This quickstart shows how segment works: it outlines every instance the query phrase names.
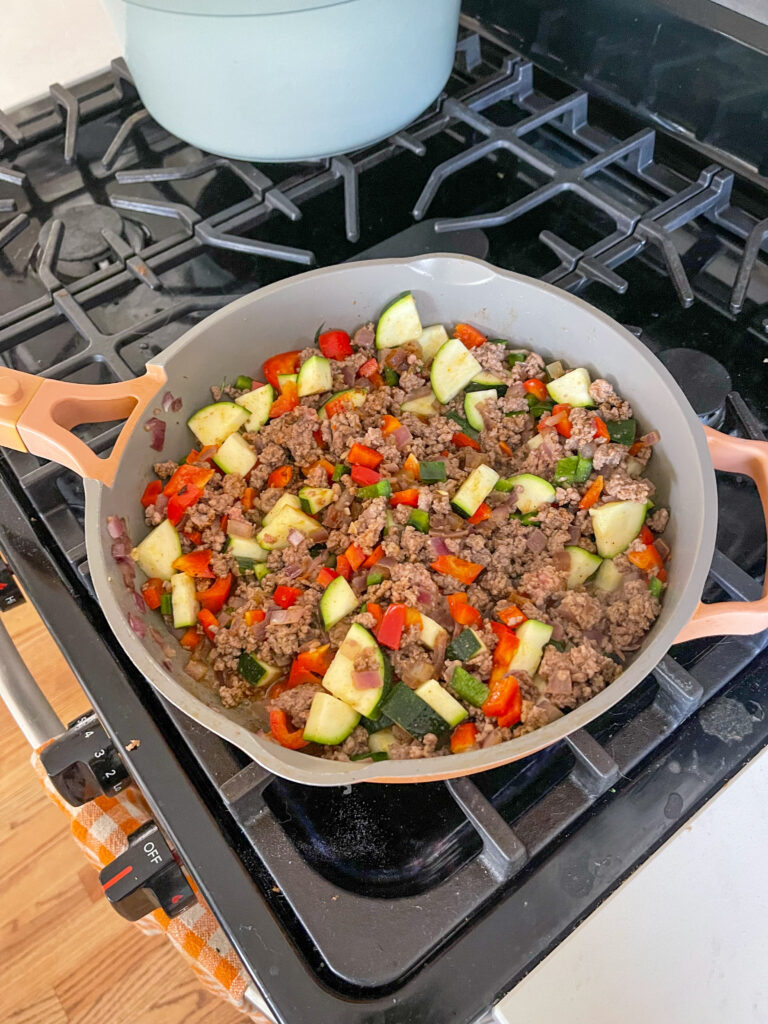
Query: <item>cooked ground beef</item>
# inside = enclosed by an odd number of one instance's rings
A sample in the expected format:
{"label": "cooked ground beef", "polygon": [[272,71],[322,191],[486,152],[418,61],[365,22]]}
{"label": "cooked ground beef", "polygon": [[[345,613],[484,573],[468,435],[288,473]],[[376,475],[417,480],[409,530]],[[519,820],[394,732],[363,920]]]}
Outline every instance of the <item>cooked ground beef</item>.
{"label": "cooked ground beef", "polygon": [[[498,377],[497,394],[476,406],[480,430],[466,423],[465,393],[420,415],[402,410],[403,401],[431,396],[429,363],[417,342],[376,352],[374,323],[360,327],[338,359],[329,359],[333,392],[306,396],[243,437],[257,460],[246,476],[218,471],[210,461],[183,467],[170,460],[153,467],[165,490],[143,510],[147,525],[156,526],[172,515],[188,565],[177,566],[194,577],[202,624],[187,631],[185,646],[195,647],[187,669],[195,679],[204,674],[228,708],[248,701],[281,724],[294,742],[304,728],[315,696],[323,691],[322,674],[354,623],[377,636],[397,681],[412,691],[434,678],[462,705],[476,749],[498,744],[536,729],[587,701],[616,678],[627,655],[638,648],[660,612],[668,546],[652,544],[670,520],[667,508],[654,509],[641,532],[613,562],[615,571],[603,587],[595,575],[580,583],[571,579],[572,547],[594,555],[599,545],[590,511],[610,502],[644,502],[655,494],[654,484],[636,471],[651,459],[652,447],[625,445],[610,441],[598,424],[631,418],[633,411],[606,379],[593,380],[588,390],[595,407],[566,408],[568,430],[548,420],[553,402],[544,403],[545,361],[537,352],[511,356],[512,345],[482,344],[472,350],[484,372]],[[452,501],[473,470],[483,464],[505,478],[526,472],[555,485],[554,497],[523,513],[519,508],[521,485],[488,492],[470,520]],[[421,758],[450,754],[449,728],[414,736],[396,722],[389,731],[389,758]],[[467,701],[454,677],[458,667],[492,688],[511,673],[518,686],[507,689],[517,703],[488,714]],[[525,618],[552,630],[538,664],[515,665],[513,629]],[[275,535],[273,551],[259,548],[256,561],[243,553],[279,502],[292,504],[299,526]],[[308,753],[343,761],[369,754],[369,733],[362,719],[340,743],[308,746]],[[325,586],[342,574],[354,594],[346,614],[326,630],[320,608]],[[350,673],[380,673],[380,653],[374,647],[355,649]],[[471,623],[480,646],[461,661],[450,646]],[[227,385],[211,387],[214,398],[236,400],[245,392]],[[254,659],[267,669],[268,688],[251,682]],[[561,475],[576,455],[587,471],[576,478]],[[294,355],[294,372],[318,352],[309,346]],[[381,619],[391,615],[403,618],[392,639]],[[417,464],[441,463],[438,479]],[[426,615],[439,635],[427,643]],[[314,494],[320,508],[307,504]]]}

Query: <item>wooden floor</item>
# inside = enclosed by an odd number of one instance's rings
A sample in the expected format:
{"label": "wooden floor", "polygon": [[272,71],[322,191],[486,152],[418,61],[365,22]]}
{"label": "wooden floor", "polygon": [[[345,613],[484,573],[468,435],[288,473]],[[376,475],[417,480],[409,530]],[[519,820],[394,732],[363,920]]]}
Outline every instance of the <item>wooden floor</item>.
{"label": "wooden floor", "polygon": [[[93,868],[82,857],[71,838],[66,817],[48,800],[29,764],[29,748],[0,701],[0,976],[0,1021],[4,1024],[231,1024],[249,1019],[201,988],[188,967],[163,936],[146,937],[119,916],[103,901]],[[3,615],[3,623],[15,638],[19,650],[62,720],[68,722],[87,707],[84,696],[56,646],[28,603]]]}

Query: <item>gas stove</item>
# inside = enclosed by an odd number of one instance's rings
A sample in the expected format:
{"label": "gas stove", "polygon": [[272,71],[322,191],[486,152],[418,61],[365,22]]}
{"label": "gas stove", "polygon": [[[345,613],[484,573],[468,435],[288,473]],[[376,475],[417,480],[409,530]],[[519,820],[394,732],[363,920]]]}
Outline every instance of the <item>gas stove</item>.
{"label": "gas stove", "polygon": [[[449,251],[469,253],[579,293],[634,331],[675,375],[703,421],[735,434],[763,440],[768,417],[764,386],[768,341],[768,195],[724,153],[669,135],[616,104],[594,99],[511,49],[508,38],[465,17],[446,94],[406,130],[362,152],[303,164],[254,166],[205,154],[164,132],[141,106],[124,63],[0,118],[0,357],[7,366],[90,384],[130,378],[200,318],[240,295],[307,267],[363,258]],[[115,643],[92,594],[84,543],[82,484],[75,474],[25,454],[0,454],[0,550],[66,655],[96,713],[76,722],[46,753],[49,773],[73,803],[135,780],[153,809],[158,847],[165,835],[209,902],[278,1022],[475,1022],[768,741],[768,636],[724,637],[676,645],[631,696],[586,728],[533,757],[474,777],[415,786],[313,789],[278,779],[160,699]],[[750,482],[719,474],[720,524],[705,600],[754,599],[760,592],[767,552],[759,502]],[[113,887],[112,900],[125,917],[138,917],[155,905],[139,892]],[[175,861],[168,855],[142,882],[163,903]],[[109,451],[119,426],[99,424],[78,428],[96,452]],[[106,777],[84,736],[96,728],[116,775]],[[9,572],[1,602],[17,598]],[[189,886],[173,913],[195,896]]]}

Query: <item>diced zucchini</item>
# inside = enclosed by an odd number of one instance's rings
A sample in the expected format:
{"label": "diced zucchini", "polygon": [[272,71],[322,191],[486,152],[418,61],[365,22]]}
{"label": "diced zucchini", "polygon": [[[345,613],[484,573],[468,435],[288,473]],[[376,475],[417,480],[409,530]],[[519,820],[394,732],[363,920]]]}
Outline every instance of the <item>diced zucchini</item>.
{"label": "diced zucchini", "polygon": [[430,378],[432,388],[439,402],[445,405],[452,400],[472,379],[482,368],[477,360],[458,338],[451,338],[441,347],[435,356],[431,367]]}
{"label": "diced zucchini", "polygon": [[240,374],[236,379],[235,386],[238,390],[251,390],[253,386],[253,378],[247,375]]}
{"label": "diced zucchini", "polygon": [[408,520],[408,524],[420,532],[425,533],[429,533],[429,514],[426,510],[415,508],[410,514]]}
{"label": "diced zucchini", "polygon": [[322,355],[313,355],[300,366],[297,382],[297,387],[299,398],[332,390],[332,375],[330,361]]}
{"label": "diced zucchini", "polygon": [[233,433],[224,441],[213,457],[213,461],[227,474],[236,473],[244,477],[250,472],[257,460],[256,454],[240,433]]}
{"label": "diced zucchini", "polygon": [[448,660],[468,661],[475,657],[487,648],[475,631],[467,626],[449,643],[445,654]]}
{"label": "diced zucchini", "polygon": [[362,405],[366,399],[367,392],[362,389],[347,389],[336,393],[329,398],[320,408],[318,414],[319,421],[328,417],[327,407],[332,401],[341,400],[340,404],[346,407],[353,408]]}
{"label": "diced zucchini", "polygon": [[568,554],[570,559],[570,566],[567,584],[567,589],[574,589],[586,582],[597,570],[603,561],[600,557],[578,546],[567,545],[564,549]]}
{"label": "diced zucchini", "polygon": [[298,374],[294,373],[292,374],[278,374],[277,378],[279,390],[282,392],[285,388],[287,384],[298,384]]}
{"label": "diced zucchini", "polygon": [[236,399],[236,403],[249,411],[250,415],[244,425],[246,431],[256,432],[268,421],[270,409],[275,399],[275,393],[271,384],[266,384]]}
{"label": "diced zucchini", "polygon": [[592,521],[598,553],[606,558],[611,558],[625,550],[639,534],[645,520],[649,504],[644,501],[615,501],[588,510]]}
{"label": "diced zucchini", "polygon": [[366,586],[369,587],[374,586],[382,582],[385,578],[384,572],[373,569],[373,571],[369,572],[366,578]]}
{"label": "diced zucchini", "polygon": [[656,576],[652,576],[649,581],[649,590],[652,596],[658,600],[660,600],[664,589],[662,581]]}
{"label": "diced zucchini", "polygon": [[290,493],[283,493],[272,508],[264,517],[261,524],[265,526],[272,522],[282,511],[286,507],[290,507],[297,510],[301,510],[301,502],[298,496]]}
{"label": "diced zucchini", "polygon": [[317,513],[330,504],[334,499],[333,491],[329,488],[303,486],[298,493],[302,511],[312,515]]}
{"label": "diced zucchini", "polygon": [[573,407],[591,407],[595,404],[589,392],[591,381],[588,371],[584,367],[579,367],[551,381],[547,386],[547,391],[555,403],[567,404]]}
{"label": "diced zucchini", "polygon": [[325,628],[329,629],[348,615],[355,611],[359,603],[359,599],[343,576],[338,576],[331,581],[323,592],[320,601],[320,610]]}
{"label": "diced zucchini", "polygon": [[407,400],[402,403],[400,407],[402,412],[409,412],[415,415],[426,418],[436,415],[439,411],[438,405],[435,399],[434,395],[426,395],[416,398]]}
{"label": "diced zucchini", "polygon": [[551,503],[555,500],[555,488],[547,481],[536,475],[524,473],[505,478],[503,490],[512,490],[519,488],[516,494],[515,501],[518,510],[523,513],[533,512],[541,505]]}
{"label": "diced zucchini", "polygon": [[162,616],[171,616],[173,613],[172,599],[170,593],[163,593],[161,597],[160,607],[159,609]]}
{"label": "diced zucchini", "polygon": [[170,580],[174,574],[173,563],[182,553],[180,538],[174,526],[166,519],[156,527],[132,550],[131,555],[148,578],[159,578],[163,580]]}
{"label": "diced zucchini", "polygon": [[624,577],[611,558],[606,558],[602,562],[593,580],[595,590],[605,593],[611,593],[623,586]]}
{"label": "diced zucchini", "polygon": [[482,370],[474,376],[468,388],[472,390],[479,390],[483,387],[491,388],[495,390],[499,396],[506,394],[507,386],[505,382],[495,374],[485,370]]}
{"label": "diced zucchini", "polygon": [[210,404],[196,411],[187,421],[188,426],[202,446],[217,446],[223,443],[228,437],[242,426],[249,418],[249,411],[238,403],[225,401]]}
{"label": "diced zucchini", "polygon": [[639,478],[643,474],[645,467],[641,461],[633,456],[628,456],[626,462],[626,469],[627,475],[633,478]]}
{"label": "diced zucchini", "polygon": [[340,744],[351,734],[360,721],[360,714],[346,703],[328,693],[318,691],[313,698],[303,732],[303,738],[308,741],[328,745]]}
{"label": "diced zucchini", "polygon": [[451,506],[462,516],[471,517],[494,488],[499,478],[499,474],[490,467],[484,464],[480,464],[474,469],[463,483],[451,501]]}
{"label": "diced zucchini", "polygon": [[230,536],[226,550],[229,554],[239,561],[242,559],[249,559],[256,563],[262,563],[267,561],[269,553],[265,548],[260,545],[256,539]]}
{"label": "diced zucchini", "polygon": [[382,703],[382,712],[413,736],[420,738],[429,732],[439,736],[449,729],[449,723],[425,701],[402,682],[398,682]]}
{"label": "diced zucchini", "polygon": [[480,436],[480,432],[474,429],[465,418],[456,412],[447,412],[446,418],[456,423],[460,431],[464,433],[473,440],[478,440]]}
{"label": "diced zucchini", "polygon": [[410,292],[406,292],[392,300],[380,315],[376,329],[376,348],[381,349],[396,347],[420,338],[423,330],[414,298]]}
{"label": "diced zucchini", "polygon": [[195,624],[197,620],[197,614],[200,607],[196,599],[196,593],[194,579],[182,571],[171,576],[171,600],[174,628],[187,628]]}
{"label": "diced zucchini", "polygon": [[485,429],[485,422],[481,413],[477,406],[485,402],[496,404],[498,397],[497,392],[493,389],[466,392],[464,403],[464,409],[467,420],[474,429],[481,431]]}
{"label": "diced zucchini", "polygon": [[[335,696],[344,701],[367,718],[377,718],[381,712],[379,705],[384,689],[386,667],[383,655],[373,636],[361,624],[353,623],[323,678],[323,686]],[[380,687],[360,690],[354,686],[353,676],[355,660],[368,651],[373,652],[381,677]]]}
{"label": "diced zucchini", "polygon": [[566,372],[561,361],[557,360],[545,366],[546,371],[552,380],[554,380],[562,377]]}
{"label": "diced zucchini", "polygon": [[461,666],[456,666],[451,678],[451,686],[459,697],[476,707],[481,707],[488,697],[489,693],[489,687]]}
{"label": "diced zucchini", "polygon": [[510,367],[513,368],[515,364],[525,361],[529,354],[530,354],[528,350],[519,349],[510,351],[507,355],[507,362]]}
{"label": "diced zucchini", "polygon": [[513,674],[517,671],[527,671],[530,676],[534,676],[540,663],[545,645],[550,641],[553,627],[537,620],[529,619],[518,627],[515,632],[520,642],[513,656],[509,666],[509,673]]}
{"label": "diced zucchini", "polygon": [[391,728],[387,727],[371,734],[368,741],[369,749],[372,753],[388,753],[389,748],[397,741]]}
{"label": "diced zucchini", "polygon": [[431,650],[434,649],[441,637],[447,638],[447,630],[434,620],[421,612],[421,626],[420,639],[423,644]]}
{"label": "diced zucchini", "polygon": [[375,752],[369,751],[350,755],[350,761],[366,761],[377,762],[388,759],[388,754],[383,751]]}
{"label": "diced zucchini", "polygon": [[390,480],[381,480],[374,484],[371,484],[358,488],[357,495],[361,500],[367,500],[379,497],[390,497],[392,493]]}
{"label": "diced zucchini", "polygon": [[281,673],[280,669],[259,660],[253,653],[243,652],[238,661],[238,672],[249,684],[260,687],[267,686],[280,677]]}
{"label": "diced zucchini", "polygon": [[293,529],[297,530],[310,540],[314,540],[324,535],[325,531],[319,523],[299,510],[285,505],[273,519],[259,531],[256,538],[259,544],[268,550],[278,550],[284,548],[289,544],[288,535]]}
{"label": "diced zucchini", "polygon": [[421,461],[419,464],[419,477],[422,483],[440,482],[447,480],[445,462],[440,459],[435,461]]}
{"label": "diced zucchini", "polygon": [[[391,727],[393,723],[391,719],[379,711],[379,715],[375,720],[362,715],[360,723],[371,734],[375,733],[380,730],[386,729]],[[385,683],[385,689],[388,693],[388,687]]]}
{"label": "diced zucchini", "polygon": [[393,513],[391,509],[387,509],[386,512],[385,517],[384,536],[389,536],[394,530],[396,525]]}
{"label": "diced zucchini", "polygon": [[469,716],[466,709],[434,679],[425,681],[413,691],[451,726],[455,726]]}
{"label": "diced zucchini", "polygon": [[391,367],[385,366],[382,371],[383,380],[386,385],[392,387],[397,386],[399,379],[399,374],[393,369]]}
{"label": "diced zucchini", "polygon": [[606,425],[610,438],[611,442],[631,446],[635,440],[637,426],[635,418],[627,418],[629,419],[616,421],[606,421]]}
{"label": "diced zucchini", "polygon": [[536,432],[526,443],[526,447],[531,451],[535,450],[542,444],[544,439],[542,434]]}
{"label": "diced zucchini", "polygon": [[421,348],[424,362],[427,363],[431,362],[437,352],[448,339],[448,335],[443,325],[437,324],[424,328],[418,340]]}
{"label": "diced zucchini", "polygon": [[335,464],[332,476],[332,482],[339,482],[344,474],[349,474],[350,470],[350,466],[342,463]]}

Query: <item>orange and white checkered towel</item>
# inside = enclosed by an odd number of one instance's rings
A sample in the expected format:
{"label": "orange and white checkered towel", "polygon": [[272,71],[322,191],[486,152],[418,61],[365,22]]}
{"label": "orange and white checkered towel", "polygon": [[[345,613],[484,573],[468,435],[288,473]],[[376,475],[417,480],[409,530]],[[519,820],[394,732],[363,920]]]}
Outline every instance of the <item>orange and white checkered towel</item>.
{"label": "orange and white checkered towel", "polygon": [[[189,964],[207,990],[227,1000],[256,1024],[273,1024],[245,1001],[245,991],[252,983],[214,915],[191,882],[198,896],[198,903],[171,920],[160,908],[134,924],[144,932],[150,934],[164,933]],[[127,848],[127,836],[152,817],[149,808],[136,787],[129,786],[115,797],[99,797],[78,808],[72,807],[63,800],[48,779],[37,752],[32,755],[32,764],[48,795],[70,818],[73,837],[91,863],[99,870]]]}

